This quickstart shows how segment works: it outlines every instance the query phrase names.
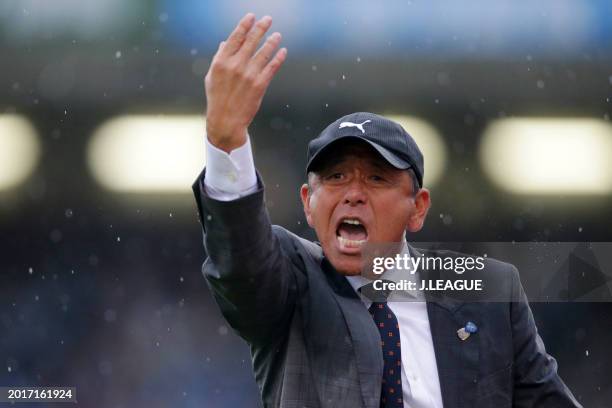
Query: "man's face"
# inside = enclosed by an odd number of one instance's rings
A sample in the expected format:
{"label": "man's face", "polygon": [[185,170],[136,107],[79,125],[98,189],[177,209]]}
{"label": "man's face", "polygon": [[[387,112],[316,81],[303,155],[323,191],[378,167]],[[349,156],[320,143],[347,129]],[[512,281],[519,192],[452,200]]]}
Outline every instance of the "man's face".
{"label": "man's face", "polygon": [[309,177],[310,188],[306,183],[301,189],[301,195],[308,224],[314,229],[321,244],[325,255],[337,271],[345,275],[355,275],[361,272],[362,264],[361,253],[362,247],[366,242],[377,243],[401,242],[406,230],[415,232],[421,229],[430,203],[427,189],[422,189],[414,196],[412,178],[407,171],[397,169],[390,165],[370,146],[362,142],[350,142],[337,146],[331,146],[323,161],[324,165]]}

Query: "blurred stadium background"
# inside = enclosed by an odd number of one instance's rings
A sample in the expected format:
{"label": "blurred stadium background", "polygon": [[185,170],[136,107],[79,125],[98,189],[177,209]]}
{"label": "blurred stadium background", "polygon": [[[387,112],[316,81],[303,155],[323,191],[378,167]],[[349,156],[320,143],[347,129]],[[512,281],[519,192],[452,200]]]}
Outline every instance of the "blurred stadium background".
{"label": "blurred stadium background", "polygon": [[[257,166],[266,180],[268,205],[274,222],[313,238],[305,223],[298,198],[307,141],[340,115],[363,110],[396,116],[424,147],[426,162],[426,183],[433,193],[433,206],[425,229],[415,239],[421,241],[612,241],[612,128],[610,122],[612,90],[612,3],[605,0],[483,1],[347,1],[295,0],[258,2],[74,0],[5,0],[0,3],[0,375],[0,385],[76,385],[80,405],[91,407],[257,407],[258,390],[252,379],[248,348],[226,325],[212,301],[199,269],[205,253],[190,185],[205,163],[203,139],[203,78],[217,45],[247,11],[274,16],[273,30],[282,31],[289,58],[269,90],[251,131]],[[561,375],[585,407],[612,407],[612,378],[607,371],[612,361],[612,303],[539,303],[531,305],[549,352],[559,359]]]}

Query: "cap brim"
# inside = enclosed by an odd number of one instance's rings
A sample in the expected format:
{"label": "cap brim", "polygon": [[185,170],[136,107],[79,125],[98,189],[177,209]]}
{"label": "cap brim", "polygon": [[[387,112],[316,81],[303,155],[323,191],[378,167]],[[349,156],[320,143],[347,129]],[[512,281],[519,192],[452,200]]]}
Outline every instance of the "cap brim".
{"label": "cap brim", "polygon": [[330,141],[319,149],[317,153],[311,158],[307,165],[306,171],[309,172],[317,160],[322,154],[325,151],[331,146],[347,139],[355,139],[363,141],[367,143],[377,151],[389,164],[398,169],[404,170],[413,167],[410,163],[402,159],[384,147],[361,136],[357,135],[345,135]]}

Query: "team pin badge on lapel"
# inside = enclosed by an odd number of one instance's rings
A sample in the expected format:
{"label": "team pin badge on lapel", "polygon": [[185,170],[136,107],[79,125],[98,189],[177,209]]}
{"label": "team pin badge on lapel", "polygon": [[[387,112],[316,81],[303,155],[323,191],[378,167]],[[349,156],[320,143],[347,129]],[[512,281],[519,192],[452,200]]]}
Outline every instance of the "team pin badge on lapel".
{"label": "team pin badge on lapel", "polygon": [[468,321],[465,326],[456,331],[458,336],[462,341],[464,341],[469,338],[470,335],[477,332],[478,330],[477,325],[470,321]]}

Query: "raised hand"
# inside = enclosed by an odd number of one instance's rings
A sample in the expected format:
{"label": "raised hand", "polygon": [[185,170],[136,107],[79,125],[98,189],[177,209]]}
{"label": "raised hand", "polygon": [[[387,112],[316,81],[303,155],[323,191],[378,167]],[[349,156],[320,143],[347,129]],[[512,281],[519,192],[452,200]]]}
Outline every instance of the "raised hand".
{"label": "raised hand", "polygon": [[207,102],[206,127],[209,141],[218,148],[228,152],[244,144],[246,140],[247,129],[257,112],[270,82],[285,60],[287,52],[285,47],[274,53],[281,40],[281,33],[275,32],[269,36],[261,47],[257,51],[257,46],[272,24],[272,17],[266,16],[256,22],[254,14],[248,13],[239,23],[227,39],[221,42],[205,78],[205,86]]}

